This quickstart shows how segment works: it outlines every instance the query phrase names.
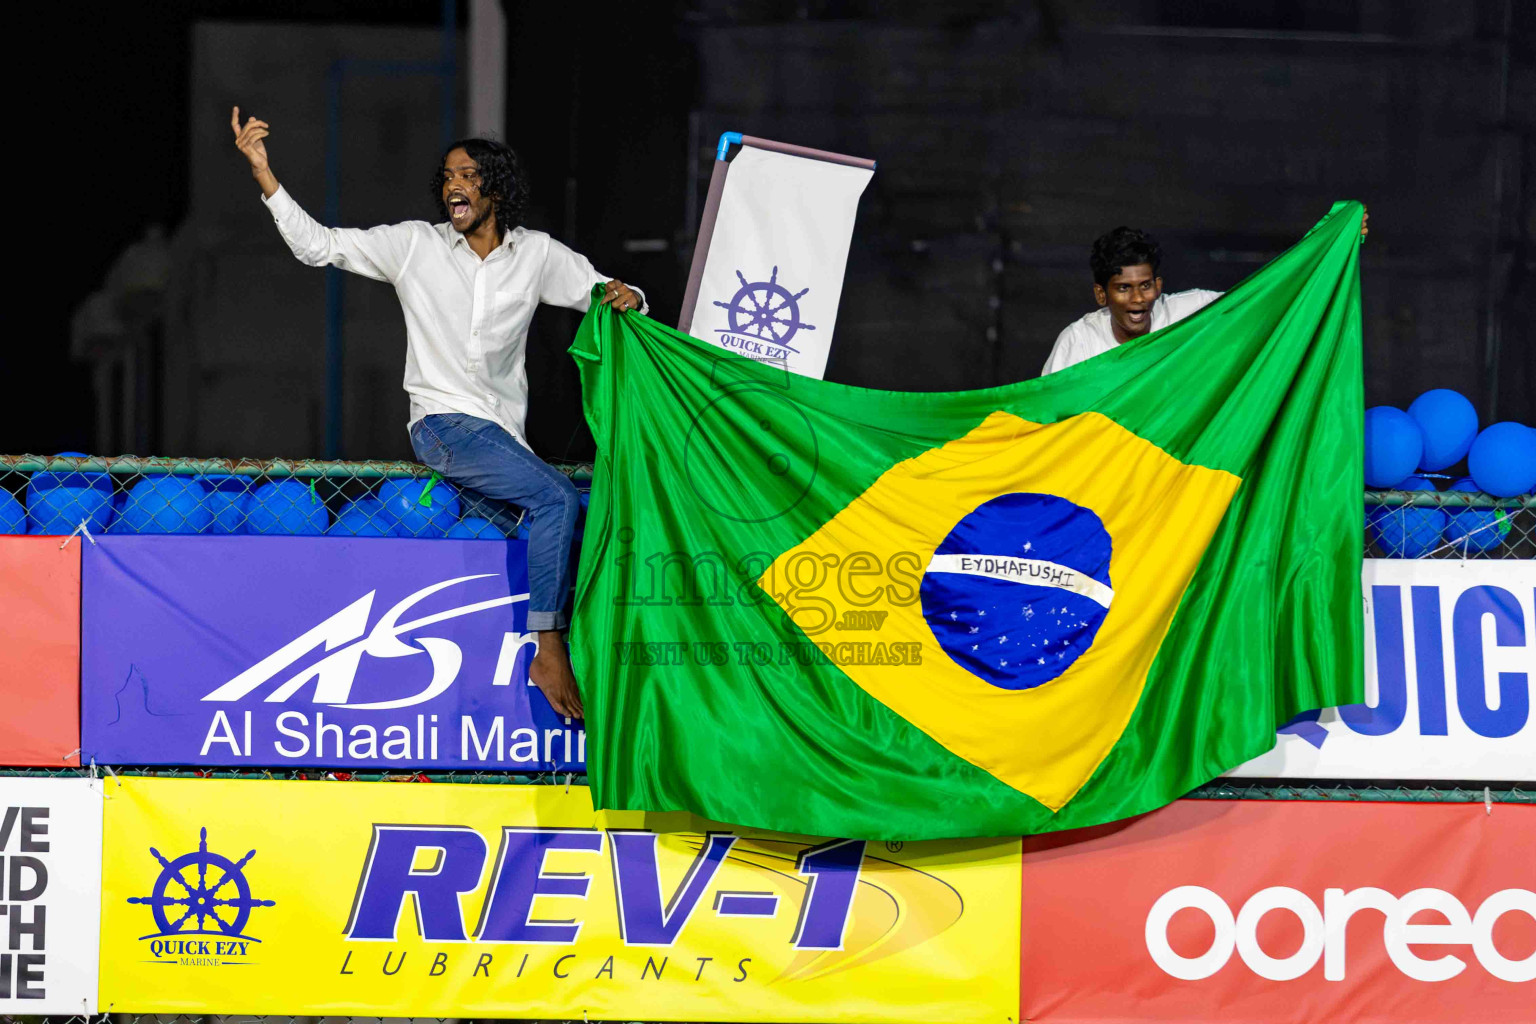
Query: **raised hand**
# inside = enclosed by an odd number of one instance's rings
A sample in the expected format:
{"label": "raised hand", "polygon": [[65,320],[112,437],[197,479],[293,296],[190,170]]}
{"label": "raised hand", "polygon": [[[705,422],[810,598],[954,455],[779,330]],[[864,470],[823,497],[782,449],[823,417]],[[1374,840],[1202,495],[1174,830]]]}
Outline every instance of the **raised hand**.
{"label": "raised hand", "polygon": [[237,148],[246,156],[254,172],[268,170],[268,160],[265,146],[262,140],[270,134],[269,127],[266,123],[253,117],[248,120],[243,128],[240,123],[238,107],[233,107],[231,121]]}
{"label": "raised hand", "polygon": [[270,134],[269,124],[251,116],[242,127],[237,106],[232,110],[231,123],[237,149],[246,157],[251,167],[253,175],[261,186],[264,194],[269,198],[277,191],[278,185],[270,170],[264,139]]}

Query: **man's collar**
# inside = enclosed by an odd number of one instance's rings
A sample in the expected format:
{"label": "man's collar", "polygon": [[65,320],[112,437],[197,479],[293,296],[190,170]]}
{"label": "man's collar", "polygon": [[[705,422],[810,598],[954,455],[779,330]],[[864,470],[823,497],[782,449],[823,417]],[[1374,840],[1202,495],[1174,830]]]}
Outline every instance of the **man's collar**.
{"label": "man's collar", "polygon": [[[515,243],[519,239],[524,230],[520,225],[505,232],[497,249],[504,248],[511,249]],[[461,244],[468,246],[467,236],[463,233],[456,230],[449,223],[448,230],[454,237],[450,244],[451,249]],[[493,248],[492,253],[497,250]]]}

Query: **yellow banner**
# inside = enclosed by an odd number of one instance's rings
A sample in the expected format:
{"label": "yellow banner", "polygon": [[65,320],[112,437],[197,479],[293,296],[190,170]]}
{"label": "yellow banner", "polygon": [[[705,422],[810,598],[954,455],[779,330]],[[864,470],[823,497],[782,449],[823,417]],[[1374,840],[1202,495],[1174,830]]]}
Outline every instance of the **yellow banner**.
{"label": "yellow banner", "polygon": [[595,814],[585,787],[126,778],[108,785],[105,822],[100,1000],[103,1011],[538,1017],[699,1021],[1009,1022],[1017,1018],[1021,855],[1017,839],[897,843],[827,841],[718,826],[686,815]]}

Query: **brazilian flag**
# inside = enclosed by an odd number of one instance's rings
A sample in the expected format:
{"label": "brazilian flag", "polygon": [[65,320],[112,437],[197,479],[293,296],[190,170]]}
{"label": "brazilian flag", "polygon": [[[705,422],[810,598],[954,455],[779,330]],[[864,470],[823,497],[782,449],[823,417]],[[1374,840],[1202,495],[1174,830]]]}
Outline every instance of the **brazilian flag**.
{"label": "brazilian flag", "polygon": [[1005,835],[1092,825],[1152,810],[1272,746],[1277,725],[1305,709],[1362,701],[1362,380],[1357,259],[1362,205],[1343,202],[1291,249],[1191,318],[1047,378],[967,393],[890,393],[807,378],[712,347],[640,316],[593,305],[573,345],[598,455],[578,582],[572,649],[587,708],[589,776],[600,808],[690,811],[713,820],[794,833],[888,840]]}

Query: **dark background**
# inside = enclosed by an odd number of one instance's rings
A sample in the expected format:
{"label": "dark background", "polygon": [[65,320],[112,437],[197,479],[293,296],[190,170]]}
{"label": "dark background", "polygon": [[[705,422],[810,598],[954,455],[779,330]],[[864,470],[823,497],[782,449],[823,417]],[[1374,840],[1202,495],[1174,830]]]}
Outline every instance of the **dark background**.
{"label": "dark background", "polygon": [[[507,135],[530,171],[534,200],[526,222],[566,240],[605,270],[645,287],[656,319],[675,324],[716,137],[729,129],[880,160],[860,207],[828,378],[865,386],[922,391],[981,387],[1035,376],[1058,330],[1092,307],[1085,254],[1093,237],[1122,222],[1150,229],[1164,245],[1167,288],[1228,288],[1294,241],[1340,197],[1368,203],[1373,231],[1362,255],[1367,402],[1405,405],[1427,387],[1458,387],[1491,419],[1536,420],[1536,181],[1536,5],[1508,0],[1256,0],[1037,0],[941,3],[713,2],[632,5],[509,3]],[[68,53],[54,72],[20,86],[29,125],[12,131],[12,147],[32,171],[15,224],[27,235],[4,358],[9,397],[3,449],[14,452],[82,451],[267,457],[323,454],[321,364],[304,364],[276,387],[235,391],[239,430],[174,414],[198,386],[149,370],[147,412],[131,430],[101,430],[88,356],[70,352],[71,320],[123,251],[153,222],[184,231],[195,177],[251,194],[249,248],[287,255],[231,145],[226,166],[194,166],[191,33],[207,21],[437,28],[443,9],[433,2],[181,2],[104,6],[70,16]],[[530,440],[546,458],[591,456],[566,348],[575,318],[549,309],[538,314],[530,348]],[[384,427],[348,431],[338,453],[350,458],[407,456],[399,372],[404,350],[391,348],[378,384]],[[304,351],[323,348],[324,325],[311,317],[286,330]],[[421,188],[400,196],[398,219],[427,215]],[[285,182],[318,216],[320,181]],[[423,179],[438,155],[426,148],[400,157]],[[283,178],[285,140],[274,137],[274,167]]]}

